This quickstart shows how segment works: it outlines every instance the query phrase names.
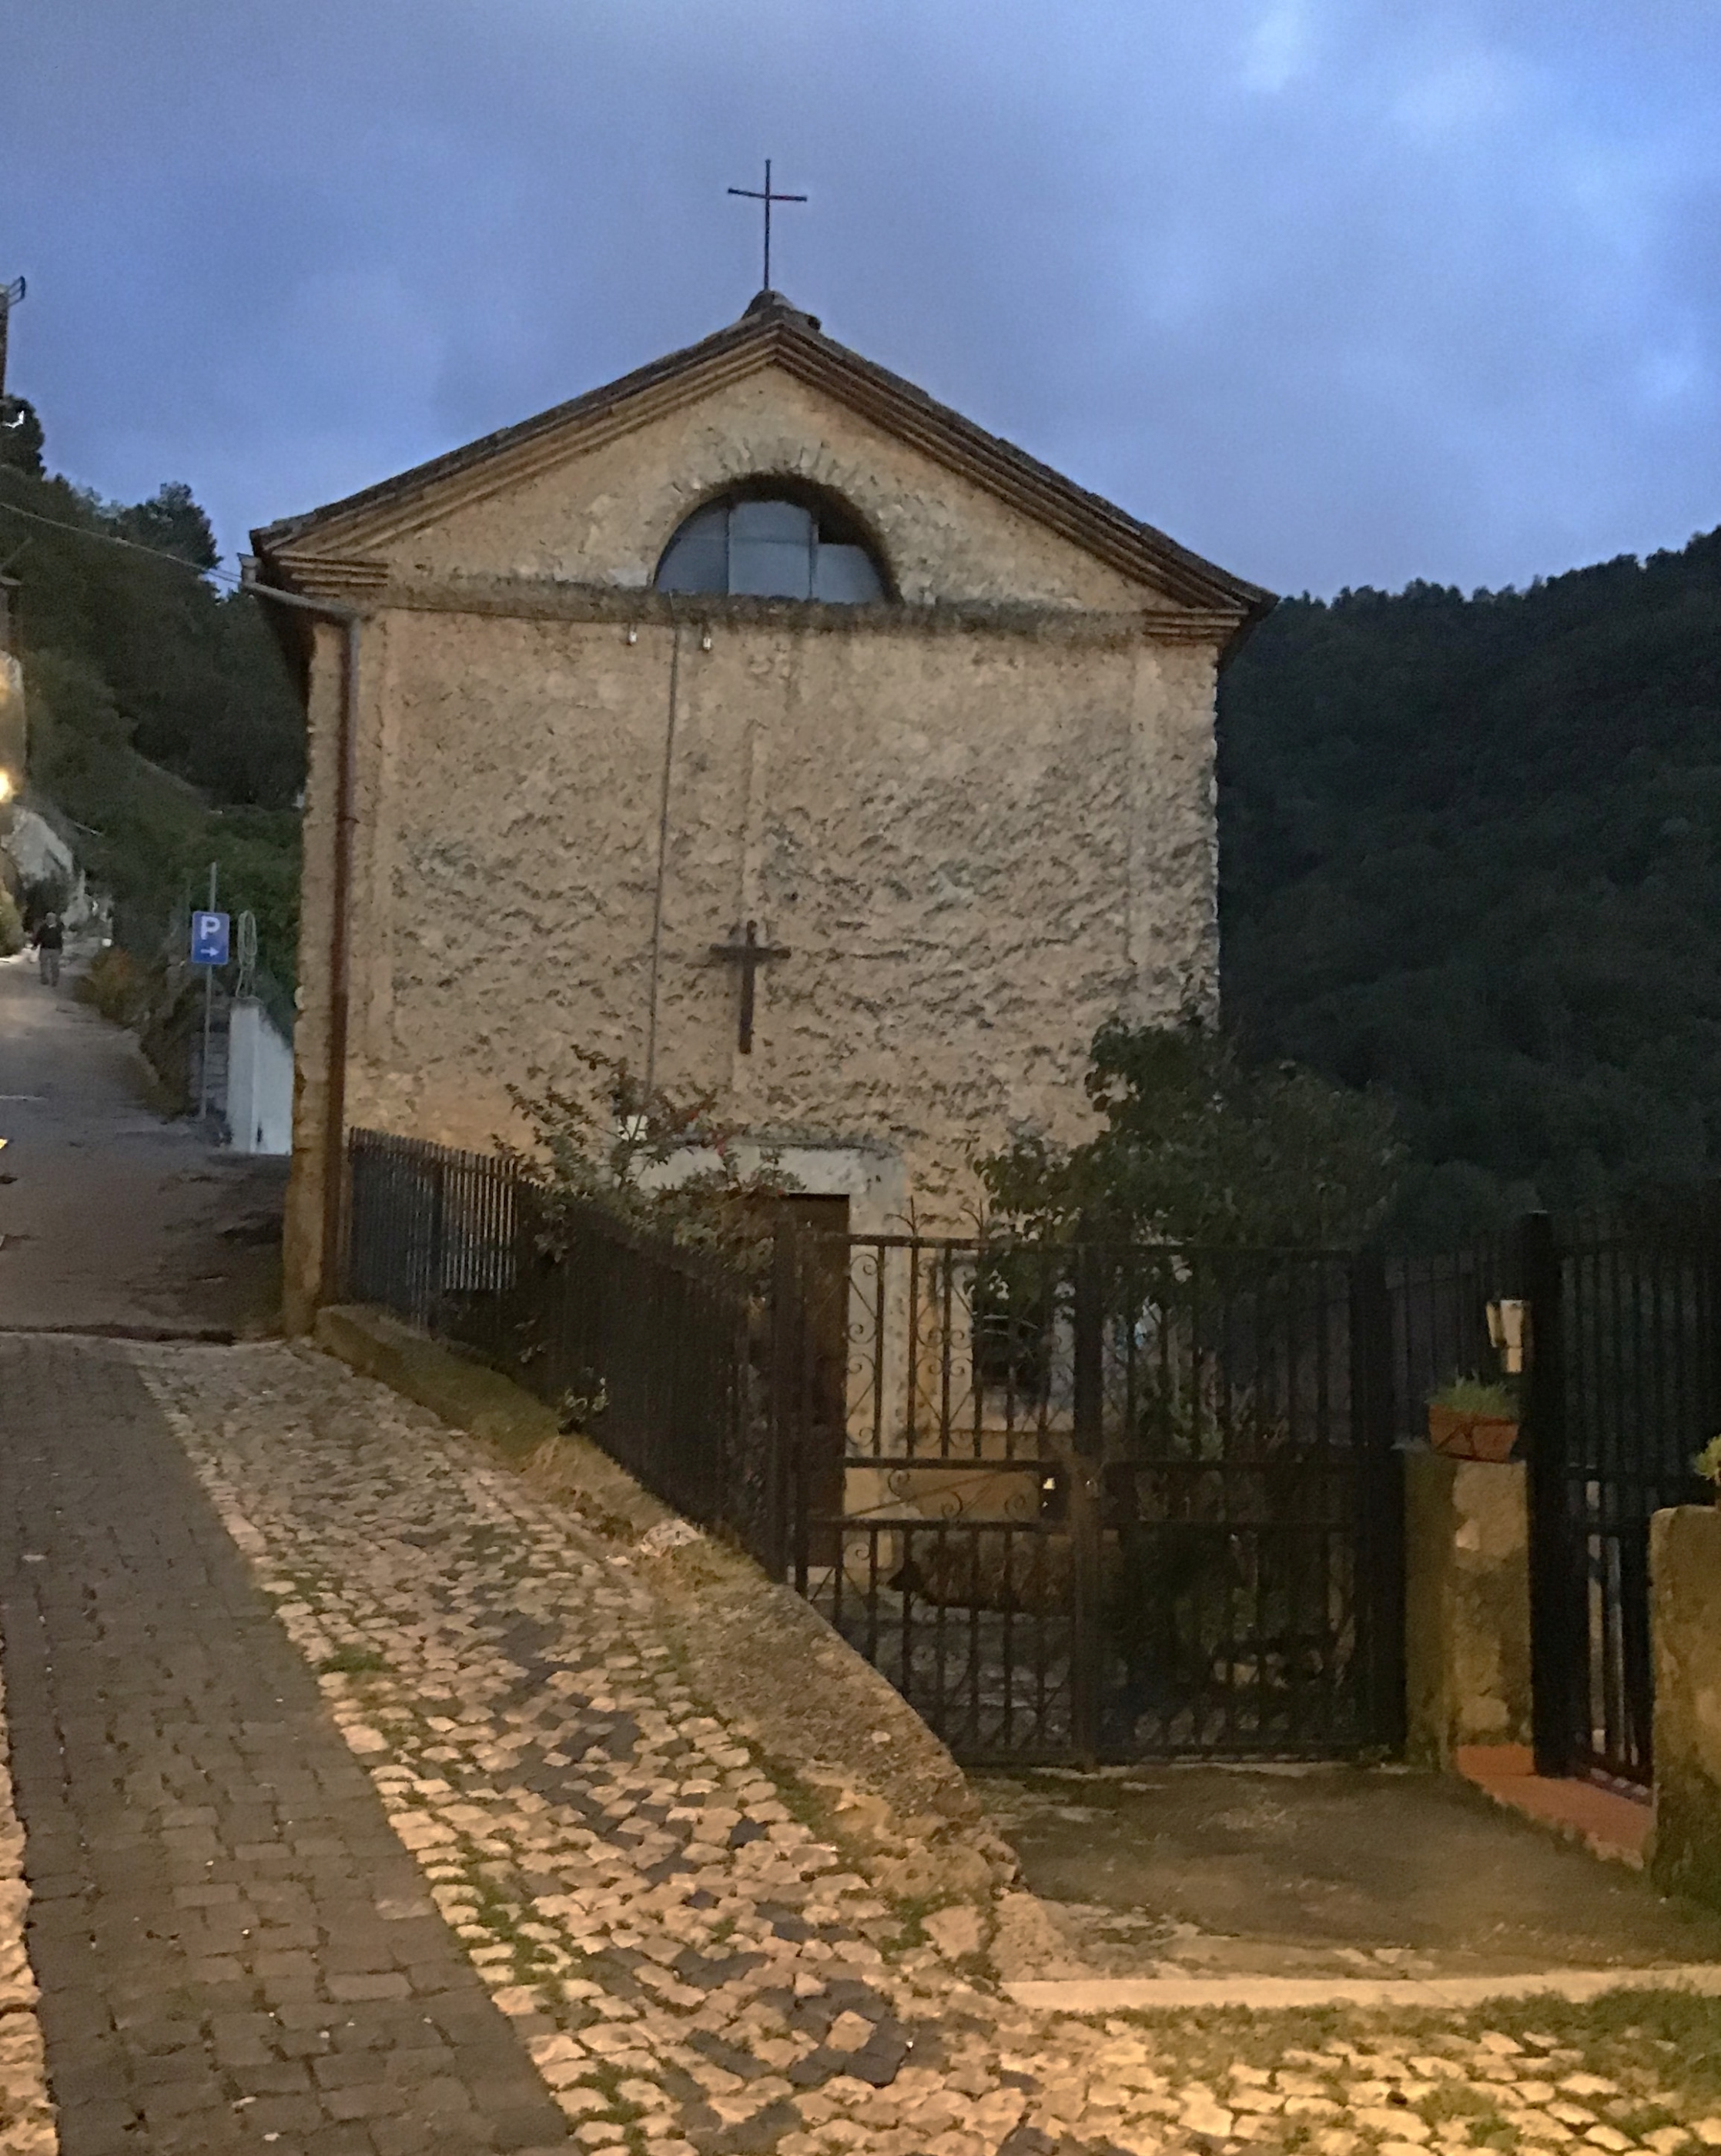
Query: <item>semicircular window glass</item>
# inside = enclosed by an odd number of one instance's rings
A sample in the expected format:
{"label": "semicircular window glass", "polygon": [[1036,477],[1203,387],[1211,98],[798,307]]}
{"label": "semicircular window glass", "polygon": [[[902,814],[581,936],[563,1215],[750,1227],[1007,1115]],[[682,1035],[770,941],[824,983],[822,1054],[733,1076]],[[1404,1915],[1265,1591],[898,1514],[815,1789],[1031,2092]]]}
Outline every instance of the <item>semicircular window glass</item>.
{"label": "semicircular window glass", "polygon": [[685,521],[665,551],[654,580],[658,589],[672,592],[809,599],[835,603],[864,603],[882,599],[887,588],[878,565],[854,529],[834,513],[786,498],[748,495],[711,503]]}

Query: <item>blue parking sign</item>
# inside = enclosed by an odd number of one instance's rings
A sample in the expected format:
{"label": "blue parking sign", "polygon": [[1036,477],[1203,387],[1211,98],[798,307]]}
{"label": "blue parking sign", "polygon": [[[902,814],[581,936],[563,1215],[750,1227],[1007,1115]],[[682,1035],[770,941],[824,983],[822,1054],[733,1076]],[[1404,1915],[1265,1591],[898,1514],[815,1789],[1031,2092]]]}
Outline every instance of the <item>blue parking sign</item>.
{"label": "blue parking sign", "polygon": [[218,911],[195,911],[192,916],[190,957],[192,964],[214,967],[227,965],[229,956],[229,915]]}

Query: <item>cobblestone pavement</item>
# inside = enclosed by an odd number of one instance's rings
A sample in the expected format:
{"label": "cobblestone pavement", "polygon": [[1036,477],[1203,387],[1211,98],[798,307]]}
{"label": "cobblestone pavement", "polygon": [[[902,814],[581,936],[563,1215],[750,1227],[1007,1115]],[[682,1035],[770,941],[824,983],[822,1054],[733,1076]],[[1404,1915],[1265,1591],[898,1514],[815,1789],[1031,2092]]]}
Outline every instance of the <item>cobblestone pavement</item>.
{"label": "cobblestone pavement", "polygon": [[8,1756],[3,1690],[0,1687],[0,2156],[51,2156],[57,2139],[48,2091],[36,1985],[25,1948],[24,1923],[29,1895],[23,1869],[23,1830],[17,1815]]}
{"label": "cobblestone pavement", "polygon": [[1554,2030],[1439,2023],[1404,2037],[1354,2017],[1317,2017],[1308,2036],[1215,2036],[1212,2025],[1053,2020],[1013,2005],[985,1981],[973,1911],[917,1912],[888,1904],[799,1814],[799,1799],[691,1697],[653,1595],[650,1548],[625,1550],[589,1532],[419,1411],[308,1351],[163,1348],[132,1350],[234,1540],[247,1554],[429,1888],[586,2148],[666,2156],[815,2155],[856,2148],[884,2156],[1136,2156],[1266,2144],[1333,2156],[1464,2148],[1676,2151],[1721,2144],[1721,2102],[1680,2095],[1671,2041],[1629,2029],[1625,2066],[1590,2072],[1583,2045]]}
{"label": "cobblestone pavement", "polygon": [[100,1342],[0,1338],[0,1598],[13,1774],[25,1833],[28,1955],[38,1980],[49,2076],[64,2156],[130,2150],[292,2150],[311,2156],[445,2156],[565,2143],[565,2123],[433,1905],[367,1780],[324,1714],[315,1682],[277,1624],[124,1350]]}

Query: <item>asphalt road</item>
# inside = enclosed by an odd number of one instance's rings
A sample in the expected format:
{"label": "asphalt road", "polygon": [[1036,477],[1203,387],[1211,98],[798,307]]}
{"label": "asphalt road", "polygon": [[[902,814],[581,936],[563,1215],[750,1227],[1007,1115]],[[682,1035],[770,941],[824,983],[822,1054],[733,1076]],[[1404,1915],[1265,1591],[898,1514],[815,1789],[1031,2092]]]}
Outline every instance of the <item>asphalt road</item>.
{"label": "asphalt road", "polygon": [[132,1038],[74,998],[73,964],[57,993],[41,985],[31,958],[0,959],[0,1136],[9,1141],[0,1151],[0,1331],[64,1330],[141,1336],[254,1337],[273,1328],[279,1262],[278,1227],[286,1163],[234,1154],[211,1146],[191,1122],[161,1113],[149,1069]]}

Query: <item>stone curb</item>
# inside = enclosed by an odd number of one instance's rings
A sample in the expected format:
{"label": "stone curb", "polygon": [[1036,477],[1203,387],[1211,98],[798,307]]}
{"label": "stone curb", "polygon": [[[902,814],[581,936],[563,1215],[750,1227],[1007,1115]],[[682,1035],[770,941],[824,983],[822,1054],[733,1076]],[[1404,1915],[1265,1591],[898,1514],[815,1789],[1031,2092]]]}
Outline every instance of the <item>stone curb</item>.
{"label": "stone curb", "polygon": [[1613,1991],[1682,1991],[1721,1997],[1721,1965],[1701,1964],[1596,1970],[1567,1969],[1489,1976],[1435,1979],[1171,1978],[1035,1980],[1006,1983],[1001,1989],[1018,2004],[1035,2010],[1074,2015],[1160,2010],[1184,2011],[1225,2008],[1271,2011],[1344,2006],[1466,2010],[1496,2000],[1544,1996],[1583,2003]]}
{"label": "stone curb", "polygon": [[756,1745],[808,1794],[826,1830],[845,1844],[881,1890],[903,1900],[985,1902],[1016,1877],[1015,1853],[986,1824],[979,1802],[948,1750],[896,1691],[792,1589],[769,1579],[749,1558],[696,1531],[586,1438],[559,1433],[552,1411],[516,1385],[379,1309],[342,1305],[319,1312],[313,1336],[316,1346],[479,1439],[546,1496],[571,1507],[590,1529],[630,1547],[634,1561],[648,1565],[694,1684],[713,1713]]}
{"label": "stone curb", "polygon": [[25,1835],[15,1807],[3,1685],[0,1683],[0,2150],[6,2156],[53,2156],[59,2146],[55,2108],[48,2090],[44,2049],[38,2012],[39,1994],[28,1953],[26,1926],[30,1893],[23,1864]]}

